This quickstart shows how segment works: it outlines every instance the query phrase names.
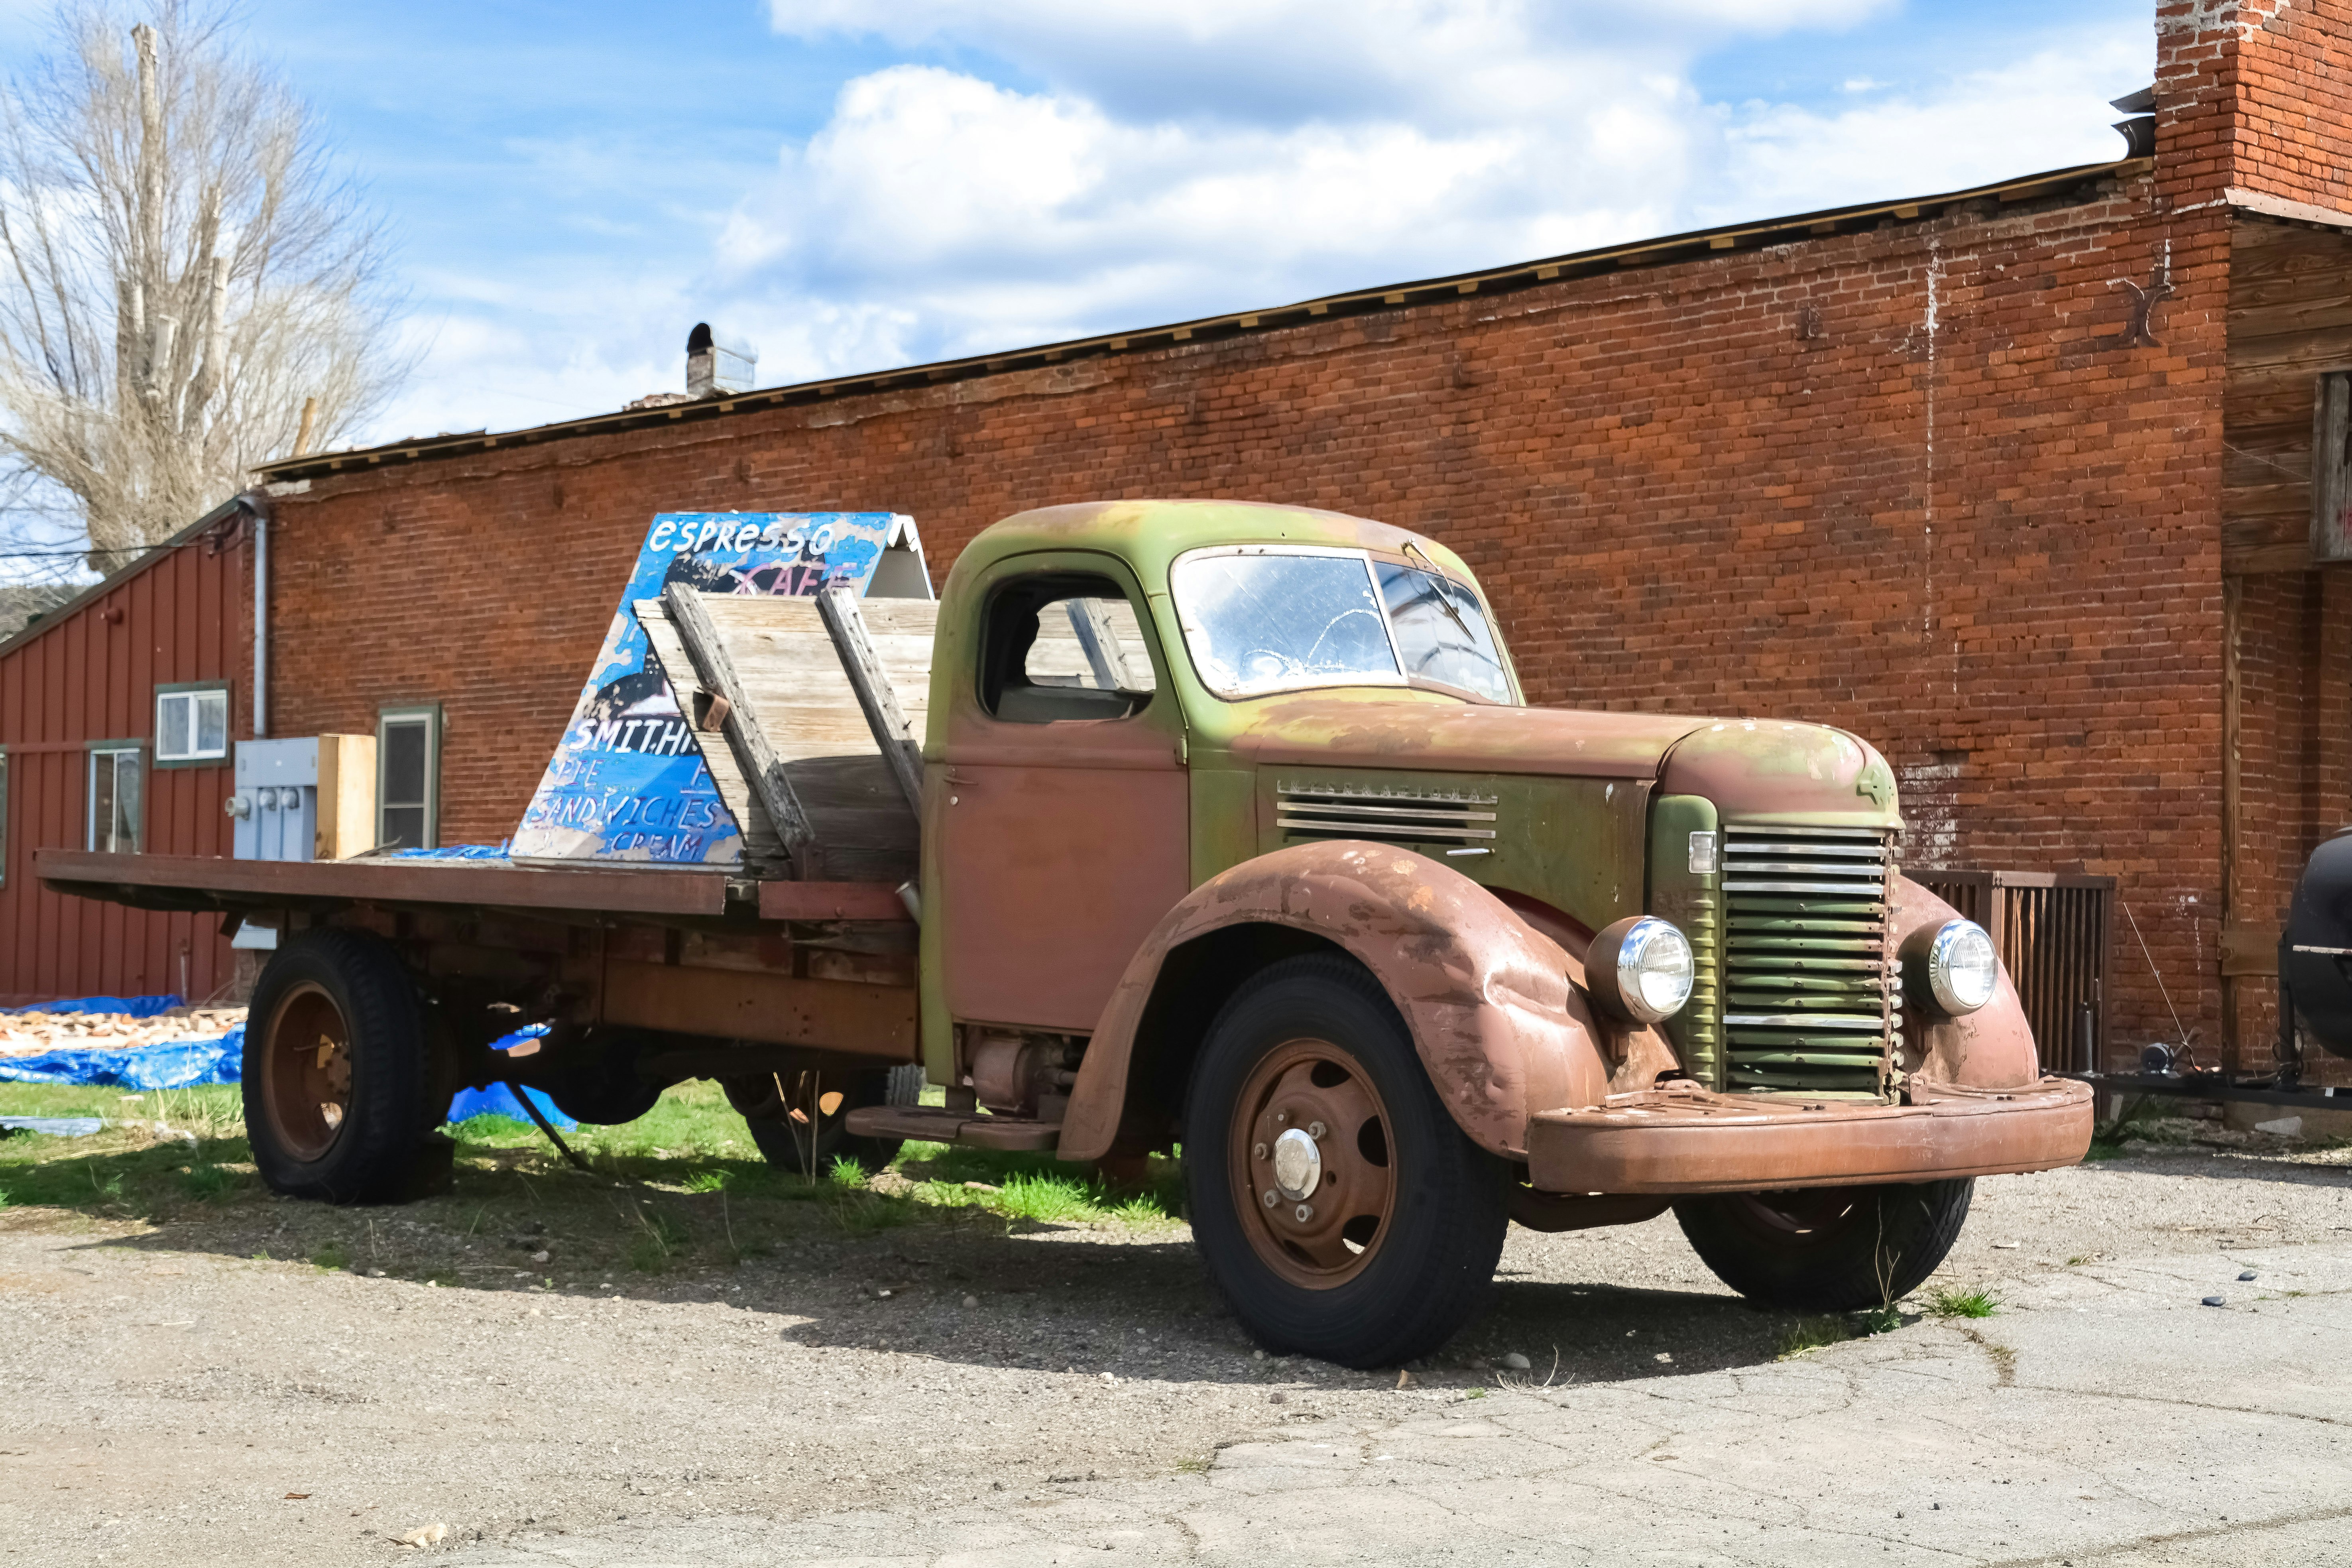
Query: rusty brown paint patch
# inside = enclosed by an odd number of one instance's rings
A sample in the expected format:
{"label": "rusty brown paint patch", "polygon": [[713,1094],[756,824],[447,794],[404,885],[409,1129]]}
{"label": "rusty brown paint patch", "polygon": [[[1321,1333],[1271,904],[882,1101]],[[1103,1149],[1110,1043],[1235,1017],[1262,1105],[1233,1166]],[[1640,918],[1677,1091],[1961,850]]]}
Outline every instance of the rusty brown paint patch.
{"label": "rusty brown paint patch", "polygon": [[1095,1160],[1109,1150],[1124,1110],[1134,1038],[1168,952],[1214,930],[1254,922],[1314,931],[1357,957],[1378,977],[1402,1014],[1440,1098],[1465,1132],[1491,1152],[1523,1159],[1528,1118],[1540,1108],[1596,1103],[1606,1092],[1610,1068],[1592,1015],[1570,983],[1570,956],[1472,879],[1412,851],[1361,841],[1341,840],[1293,847],[1244,863],[1201,885],[1159,924],[1124,973],[1081,1064],[1059,1152],[1066,1160]]}

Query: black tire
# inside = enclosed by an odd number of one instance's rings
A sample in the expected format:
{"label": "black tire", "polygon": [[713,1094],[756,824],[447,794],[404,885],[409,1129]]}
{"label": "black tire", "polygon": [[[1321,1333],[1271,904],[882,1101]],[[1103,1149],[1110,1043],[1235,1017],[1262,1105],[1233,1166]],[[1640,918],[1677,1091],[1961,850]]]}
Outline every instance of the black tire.
{"label": "black tire", "polygon": [[542,1087],[559,1110],[577,1121],[599,1125],[615,1125],[633,1121],[649,1111],[658,1100],[663,1088],[638,1076],[635,1064],[651,1038],[643,1030],[615,1029],[597,1031],[573,1047],[583,1057],[583,1064],[554,1075]]}
{"label": "black tire", "polygon": [[1714,1194],[1679,1200],[1675,1216],[1695,1251],[1726,1284],[1757,1302],[1776,1308],[1816,1311],[1862,1310],[1902,1299],[1923,1282],[1950,1251],[1969,1211],[1974,1180],[1963,1178],[1919,1184],[1814,1189],[1777,1193]]}
{"label": "black tire", "polygon": [[394,1202],[411,1194],[431,1154],[426,1140],[439,1118],[428,1104],[430,1072],[423,1009],[415,986],[390,948],[373,935],[327,928],[299,933],[280,948],[263,971],[250,1004],[241,1070],[247,1130],[258,1173],[273,1192],[337,1204]]}
{"label": "black tire", "polygon": [[[1272,965],[1237,989],[1213,1023],[1193,1068],[1186,1107],[1185,1164],[1192,1223],[1207,1269],[1240,1322],[1266,1347],[1361,1368],[1389,1365],[1426,1354],[1446,1342],[1476,1311],[1487,1295],[1507,1228],[1505,1165],[1462,1133],[1432,1087],[1405,1023],[1378,982],[1352,959],[1308,954]],[[1343,1231],[1360,1256],[1337,1265],[1319,1264],[1278,1236],[1282,1199],[1270,1220],[1249,1208],[1242,1177],[1257,1172],[1261,1143],[1240,1149],[1234,1131],[1258,1125],[1267,1073],[1299,1049],[1328,1052],[1307,1068],[1311,1081],[1341,1056],[1360,1068],[1384,1127],[1374,1156],[1363,1131],[1310,1134],[1340,1160],[1350,1143],[1387,1173],[1380,1178],[1385,1214],[1368,1237]],[[1267,1247],[1268,1237],[1297,1254],[1295,1268]],[[1343,1215],[1345,1193],[1335,1191],[1329,1215]]]}
{"label": "black tire", "polygon": [[[815,1087],[821,1108],[823,1096],[838,1090],[843,1100],[830,1114],[818,1110],[814,1155],[807,1145],[806,1107],[800,1100],[808,1093],[806,1079],[795,1074],[780,1075],[783,1094],[779,1094],[777,1076],[750,1080],[730,1080],[726,1085],[731,1100],[744,1114],[753,1141],[769,1164],[804,1174],[826,1175],[835,1159],[849,1159],[869,1173],[881,1171],[898,1157],[903,1141],[850,1135],[845,1124],[847,1110],[875,1105],[911,1106],[919,1103],[925,1080],[920,1065],[818,1076]],[[803,1117],[795,1120],[789,1111],[802,1109]]]}

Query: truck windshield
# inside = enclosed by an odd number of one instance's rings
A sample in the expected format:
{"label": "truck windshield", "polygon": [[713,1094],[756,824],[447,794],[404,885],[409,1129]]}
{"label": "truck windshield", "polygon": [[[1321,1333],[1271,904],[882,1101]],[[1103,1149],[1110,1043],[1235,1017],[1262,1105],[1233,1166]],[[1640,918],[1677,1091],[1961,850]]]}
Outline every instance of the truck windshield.
{"label": "truck windshield", "polygon": [[1237,698],[1300,688],[1357,684],[1399,685],[1424,679],[1507,704],[1513,700],[1498,648],[1473,593],[1432,573],[1381,563],[1358,551],[1254,548],[1190,554],[1174,563],[1171,578],[1175,605],[1190,652],[1205,683],[1221,697]]}

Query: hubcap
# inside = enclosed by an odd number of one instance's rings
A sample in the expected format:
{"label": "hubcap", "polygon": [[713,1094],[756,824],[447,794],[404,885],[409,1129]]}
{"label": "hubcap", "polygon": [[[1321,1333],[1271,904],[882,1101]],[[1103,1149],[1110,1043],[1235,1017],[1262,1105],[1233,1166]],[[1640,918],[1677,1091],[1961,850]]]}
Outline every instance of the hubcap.
{"label": "hubcap", "polygon": [[288,992],[268,1021],[263,1057],[263,1105],[280,1144],[297,1158],[308,1162],[321,1159],[333,1144],[348,1115],[352,1095],[351,1033],[332,997],[315,984],[305,983]]}
{"label": "hubcap", "polygon": [[1294,1127],[1281,1133],[1276,1141],[1271,1161],[1276,1186],[1284,1197],[1296,1202],[1310,1196],[1322,1178],[1322,1158],[1316,1141],[1304,1131]]}
{"label": "hubcap", "polygon": [[1283,1279],[1312,1289],[1338,1287],[1360,1274],[1381,1246],[1391,1218],[1395,1193],[1389,1118],[1376,1089],[1350,1052],[1328,1041],[1309,1038],[1288,1041],[1272,1051],[1255,1068],[1232,1110],[1229,1174],[1235,1209],[1255,1252]]}

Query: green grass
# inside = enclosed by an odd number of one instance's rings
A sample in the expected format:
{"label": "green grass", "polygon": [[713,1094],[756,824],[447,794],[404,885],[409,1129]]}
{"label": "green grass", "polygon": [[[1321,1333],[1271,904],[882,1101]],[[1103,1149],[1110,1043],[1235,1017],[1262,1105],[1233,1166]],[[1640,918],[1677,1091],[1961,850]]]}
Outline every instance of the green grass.
{"label": "green grass", "polygon": [[1903,1318],[1900,1309],[1893,1303],[1889,1302],[1854,1314],[1854,1322],[1864,1335],[1874,1335],[1895,1331],[1903,1326]]}
{"label": "green grass", "polygon": [[119,1225],[190,1226],[189,1242],[217,1234],[240,1258],[268,1237],[267,1256],[332,1269],[478,1288],[563,1289],[632,1270],[644,1277],[700,1273],[799,1244],[815,1234],[863,1237],[908,1226],[983,1225],[997,1228],[1168,1227],[1181,1218],[1181,1176],[1174,1162],[1155,1162],[1143,1188],[1115,1185],[1092,1170],[1044,1156],[909,1143],[887,1170],[871,1173],[846,1161],[829,1163],[815,1178],[769,1164],[715,1083],[675,1086],[640,1121],[622,1127],[583,1126],[563,1136],[591,1166],[586,1173],[570,1167],[536,1127],[508,1118],[480,1117],[448,1130],[455,1142],[453,1191],[389,1211],[278,1204],[254,1171],[236,1085],[126,1096],[121,1090],[0,1085],[0,1112],[100,1117],[102,1131],[79,1140],[24,1135],[0,1140],[0,1197],[13,1224],[43,1211]]}
{"label": "green grass", "polygon": [[1857,1338],[1855,1321],[1843,1316],[1823,1315],[1797,1320],[1782,1331],[1776,1346],[1776,1358],[1785,1360],[1804,1355],[1813,1351]]}
{"label": "green grass", "polygon": [[243,1174],[217,1164],[199,1163],[189,1168],[183,1177],[184,1185],[191,1194],[207,1202],[219,1202],[230,1197],[245,1181]]}
{"label": "green grass", "polygon": [[1982,1288],[1965,1291],[1953,1288],[1945,1288],[1937,1290],[1930,1300],[1929,1310],[1940,1318],[1983,1319],[1994,1315],[1999,1304],[1996,1297]]}

